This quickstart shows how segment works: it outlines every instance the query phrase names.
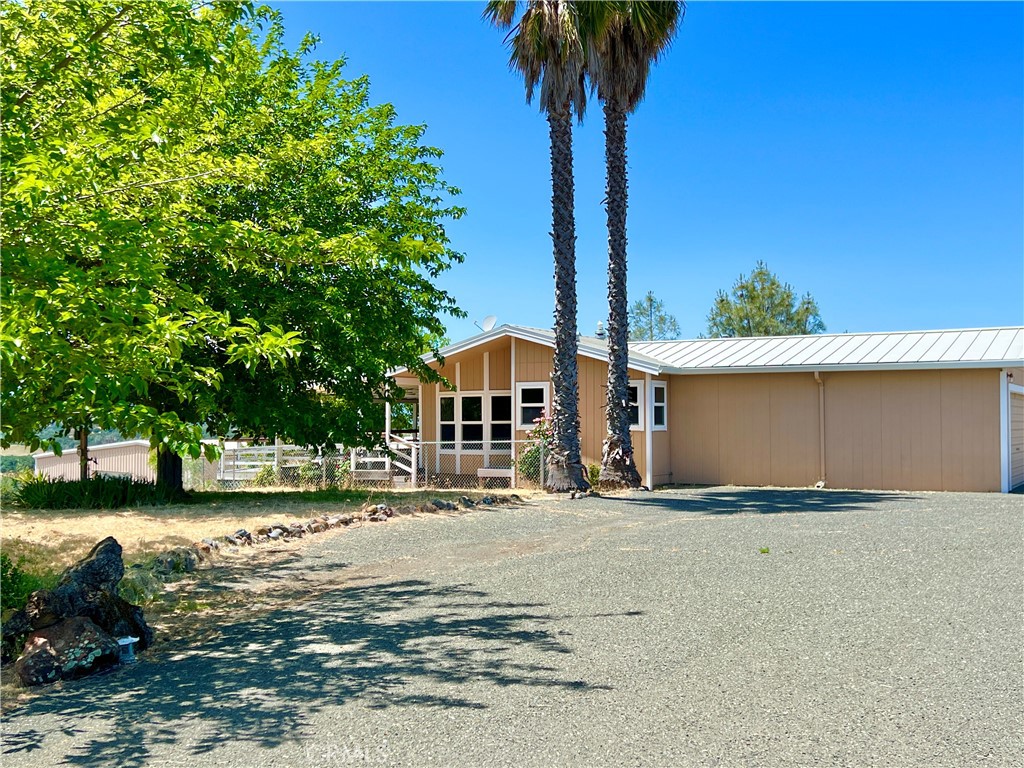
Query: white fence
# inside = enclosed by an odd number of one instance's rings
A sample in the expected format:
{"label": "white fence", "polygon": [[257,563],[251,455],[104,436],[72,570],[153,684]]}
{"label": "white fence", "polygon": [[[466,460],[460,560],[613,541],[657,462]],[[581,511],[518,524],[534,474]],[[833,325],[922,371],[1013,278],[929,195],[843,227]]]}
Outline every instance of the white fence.
{"label": "white fence", "polygon": [[216,464],[203,463],[194,471],[186,472],[189,487],[292,486],[314,488],[337,487],[373,487],[407,489],[505,488],[530,488],[542,486],[546,470],[546,458],[544,445],[536,441],[495,441],[485,445],[479,442],[440,442],[422,443],[393,435],[387,449],[345,448],[339,445],[320,448],[308,448],[292,445],[226,446]]}

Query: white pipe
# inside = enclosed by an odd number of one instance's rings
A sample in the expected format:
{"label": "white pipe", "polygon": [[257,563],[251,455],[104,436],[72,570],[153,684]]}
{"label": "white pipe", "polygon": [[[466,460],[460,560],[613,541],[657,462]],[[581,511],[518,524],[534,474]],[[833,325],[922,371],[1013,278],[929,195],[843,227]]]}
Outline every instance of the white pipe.
{"label": "white pipe", "polygon": [[819,480],[822,484],[826,482],[826,439],[825,416],[824,383],[820,376],[820,372],[816,370],[814,373],[814,378],[818,385],[819,425]]}

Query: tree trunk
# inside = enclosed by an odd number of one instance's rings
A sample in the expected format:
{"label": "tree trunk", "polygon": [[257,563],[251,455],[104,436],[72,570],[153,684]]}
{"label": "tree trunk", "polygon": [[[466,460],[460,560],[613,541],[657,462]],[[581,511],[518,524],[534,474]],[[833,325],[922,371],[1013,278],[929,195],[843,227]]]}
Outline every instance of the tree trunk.
{"label": "tree trunk", "polygon": [[551,148],[552,196],[552,231],[555,271],[554,351],[552,373],[553,400],[551,416],[554,440],[548,460],[547,490],[557,492],[589,489],[580,455],[577,341],[577,311],[575,253],[574,193],[571,114],[568,102],[561,111],[548,113]]}
{"label": "tree trunk", "polygon": [[77,450],[79,456],[80,472],[80,481],[84,482],[88,481],[89,477],[88,437],[89,433],[88,426],[78,429],[77,435],[79,442]]}
{"label": "tree trunk", "polygon": [[607,434],[602,451],[602,463],[599,477],[602,487],[639,487],[642,483],[634,461],[631,438],[628,407],[628,353],[627,244],[626,226],[628,195],[626,157],[626,113],[620,104],[610,99],[604,103],[606,147],[606,203],[608,238],[608,287],[609,309],[608,332]]}
{"label": "tree trunk", "polygon": [[185,496],[183,485],[183,462],[181,456],[162,446],[157,451],[157,484],[166,488],[174,497],[181,497]]}

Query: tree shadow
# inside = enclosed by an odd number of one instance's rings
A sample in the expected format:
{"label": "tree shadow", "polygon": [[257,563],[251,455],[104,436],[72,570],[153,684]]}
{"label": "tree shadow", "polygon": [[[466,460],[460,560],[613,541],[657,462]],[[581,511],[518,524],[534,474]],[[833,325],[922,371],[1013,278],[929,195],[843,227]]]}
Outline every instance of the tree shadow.
{"label": "tree shadow", "polygon": [[[552,615],[543,604],[491,601],[486,593],[467,585],[439,586],[423,580],[409,579],[395,582],[358,584],[303,598],[301,587],[293,585],[291,601],[285,606],[214,627],[201,645],[183,638],[152,649],[138,664],[122,667],[108,675],[70,683],[39,696],[4,717],[3,755],[22,754],[45,748],[61,749],[69,736],[76,742],[63,765],[142,767],[158,746],[175,745],[195,756],[206,754],[227,739],[268,749],[310,733],[309,715],[359,697],[372,709],[409,706],[480,710],[488,705],[471,698],[469,684],[550,688],[582,692],[609,690],[608,686],[563,677],[557,659],[572,653],[557,625],[564,618]],[[183,723],[201,723],[198,740],[194,729],[187,738]],[[641,616],[633,611],[619,615]]]}
{"label": "tree shadow", "polygon": [[712,487],[688,493],[668,490],[650,494],[631,496],[628,503],[693,514],[722,516],[746,514],[767,515],[810,512],[821,513],[863,510],[891,503],[895,500],[912,501],[921,498],[908,494],[879,491],[844,491],[836,490],[737,488]]}

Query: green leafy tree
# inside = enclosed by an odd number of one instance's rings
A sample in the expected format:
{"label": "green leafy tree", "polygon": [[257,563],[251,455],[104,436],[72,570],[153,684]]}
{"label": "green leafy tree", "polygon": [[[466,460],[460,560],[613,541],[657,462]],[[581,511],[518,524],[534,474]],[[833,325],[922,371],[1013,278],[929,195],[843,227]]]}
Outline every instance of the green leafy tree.
{"label": "green leafy tree", "polygon": [[493,0],[486,6],[485,18],[501,29],[509,29],[510,66],[524,77],[528,104],[539,88],[540,107],[547,117],[549,128],[552,184],[552,233],[555,268],[554,348],[552,374],[553,402],[551,412],[554,443],[548,457],[547,489],[554,492],[590,488],[581,459],[577,350],[577,317],[572,120],[574,112],[581,121],[585,107],[585,54],[577,4],[560,0],[533,0],[523,3],[506,0]]}
{"label": "green leafy tree", "polygon": [[[452,298],[430,282],[462,257],[450,249],[443,222],[463,212],[446,202],[459,191],[445,184],[436,163],[441,151],[419,144],[424,128],[398,125],[391,105],[369,106],[366,78],[346,81],[341,62],[311,61],[312,37],[294,53],[283,49],[280,18],[269,10],[227,3],[197,11],[186,3],[145,2],[122,11],[97,0],[65,8],[60,2],[4,6],[23,25],[8,56],[14,72],[33,66],[39,47],[76,58],[84,41],[105,41],[80,68],[53,66],[20,78],[30,84],[57,79],[50,110],[26,117],[12,96],[3,105],[20,122],[23,162],[5,151],[3,179],[25,187],[25,168],[45,167],[47,188],[40,201],[4,194],[4,243],[27,232],[34,246],[4,248],[4,300],[19,316],[4,319],[5,382],[22,381],[5,393],[4,438],[39,438],[40,427],[54,421],[65,430],[85,423],[150,437],[160,448],[159,475],[168,485],[180,484],[180,454],[199,455],[202,433],[284,437],[302,444],[368,443],[384,424],[379,402],[402,397],[387,371],[402,364],[428,380],[436,375],[418,357],[443,335],[442,313],[460,314]],[[60,136],[83,142],[74,180],[60,171]],[[49,221],[50,215],[83,221],[69,233]],[[30,47],[41,18],[52,36]],[[80,110],[65,120],[51,115],[70,108],[70,98]],[[52,200],[51,186],[72,185]],[[93,90],[77,104],[79,89]],[[12,270],[23,280],[12,288]]]}
{"label": "green leafy tree", "polygon": [[214,344],[232,361],[279,364],[298,352],[296,335],[215,309],[167,274],[173,256],[184,244],[209,257],[245,262],[254,252],[251,233],[233,223],[198,217],[193,191],[199,180],[245,176],[249,162],[227,163],[213,152],[229,105],[217,102],[218,84],[230,75],[230,38],[252,8],[246,4],[218,4],[200,11],[183,0],[144,0],[127,6],[96,0],[2,0],[1,98],[3,122],[0,180],[2,184],[2,261],[0,363],[4,367],[2,441],[61,448],[56,441],[41,439],[40,432],[56,422],[62,432],[98,428],[143,435],[160,444],[198,456],[200,428],[172,411],[158,411],[149,402],[156,390],[195,409],[220,383],[216,369],[187,362],[185,350]]}
{"label": "green leafy tree", "polygon": [[382,400],[397,403],[404,394],[387,372],[402,365],[429,381],[438,377],[419,357],[445,343],[442,314],[461,315],[451,296],[433,286],[432,279],[463,258],[450,248],[444,224],[464,211],[445,202],[459,192],[442,180],[438,149],[420,144],[424,127],[398,125],[391,105],[370,106],[367,78],[343,79],[343,62],[308,61],[309,40],[295,54],[283,48],[281,23],[274,19],[262,44],[240,43],[235,56],[237,99],[250,92],[260,93],[259,110],[230,127],[228,146],[261,159],[262,174],[237,182],[210,183],[204,191],[206,211],[215,220],[241,221],[265,234],[265,258],[238,266],[205,264],[186,251],[170,272],[219,309],[298,332],[303,340],[302,354],[259,376],[251,376],[243,364],[228,362],[220,351],[204,347],[201,358],[221,371],[222,383],[205,424],[212,433],[284,438],[302,445],[377,443],[384,426]]}
{"label": "green leafy tree", "polygon": [[[608,235],[608,287],[609,309],[608,334],[607,435],[603,444],[600,480],[603,485],[638,487],[642,483],[634,461],[628,412],[628,345],[630,322],[627,300],[627,230],[628,188],[626,158],[627,117],[643,99],[651,66],[668,47],[683,16],[684,4],[680,2],[581,3],[584,12],[606,14],[588,27],[596,33],[587,46],[590,78],[603,105],[605,120],[606,191],[605,195]],[[648,323],[648,332],[653,338],[655,329],[652,311]],[[653,304],[653,294],[647,298]]]}
{"label": "green leafy tree", "polygon": [[648,292],[643,298],[636,301],[629,307],[629,339],[635,341],[649,341],[679,338],[680,330],[678,323],[675,317],[666,311],[662,300],[656,298],[653,292]]}
{"label": "green leafy tree", "polygon": [[821,318],[817,304],[808,292],[798,299],[792,286],[782,282],[771,272],[763,261],[758,261],[749,277],[741,274],[733,286],[731,296],[724,291],[719,291],[708,317],[707,334],[711,338],[818,334],[825,331],[826,327]]}

